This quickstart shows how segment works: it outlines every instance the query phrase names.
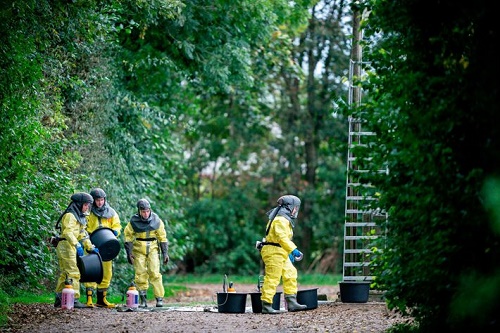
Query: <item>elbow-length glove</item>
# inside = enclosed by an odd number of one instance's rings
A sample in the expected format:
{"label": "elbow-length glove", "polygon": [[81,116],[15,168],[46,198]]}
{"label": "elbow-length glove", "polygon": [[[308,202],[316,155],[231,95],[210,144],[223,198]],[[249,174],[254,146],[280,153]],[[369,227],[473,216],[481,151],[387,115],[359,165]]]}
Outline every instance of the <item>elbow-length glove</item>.
{"label": "elbow-length glove", "polygon": [[124,245],[126,251],[127,257],[127,261],[128,259],[129,264],[133,264],[134,262],[134,257],[132,252],[133,244],[132,242],[125,242]]}
{"label": "elbow-length glove", "polygon": [[167,264],[169,260],[168,251],[168,242],[161,242],[160,245],[163,258],[163,263],[166,264]]}

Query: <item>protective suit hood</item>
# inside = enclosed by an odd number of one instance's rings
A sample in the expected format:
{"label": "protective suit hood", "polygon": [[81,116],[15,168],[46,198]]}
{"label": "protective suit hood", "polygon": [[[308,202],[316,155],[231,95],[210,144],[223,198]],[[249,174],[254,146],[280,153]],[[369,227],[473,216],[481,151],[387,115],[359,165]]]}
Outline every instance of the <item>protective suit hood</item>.
{"label": "protective suit hood", "polygon": [[[301,203],[301,201],[298,197],[291,195],[284,195],[278,199],[278,206],[271,210],[267,212],[269,219],[274,219],[275,216],[282,216],[286,218],[291,224],[294,229],[296,217],[297,218]],[[295,207],[295,212],[293,211]]]}
{"label": "protective suit hood", "polygon": [[91,211],[97,216],[103,218],[110,218],[116,215],[116,213],[114,209],[109,206],[107,202],[105,202],[103,206],[99,208],[94,203],[92,206]]}
{"label": "protective suit hood", "polygon": [[65,211],[72,213],[78,221],[80,223],[83,225],[87,224],[86,216],[88,215],[88,212],[83,213],[83,206],[85,203],[92,204],[94,200],[91,195],[85,192],[79,192],[71,195],[71,203]]}
{"label": "protective suit hood", "polygon": [[73,202],[72,202],[67,209],[66,212],[69,213],[73,214],[79,223],[83,225],[86,225],[87,223],[86,215],[82,212],[77,203]]}
{"label": "protective suit hood", "polygon": [[142,217],[138,214],[133,215],[130,220],[131,225],[135,232],[144,232],[156,230],[160,227],[160,220],[159,216],[155,213],[151,211],[149,218],[146,220],[142,219]]}
{"label": "protective suit hood", "polygon": [[[285,217],[291,224],[293,229],[295,225],[295,222],[293,218],[291,217],[290,213],[286,208],[279,206],[276,207],[270,210],[266,213],[269,219],[273,219],[277,216],[281,216]],[[276,210],[280,210],[276,213],[276,216],[275,213]]]}

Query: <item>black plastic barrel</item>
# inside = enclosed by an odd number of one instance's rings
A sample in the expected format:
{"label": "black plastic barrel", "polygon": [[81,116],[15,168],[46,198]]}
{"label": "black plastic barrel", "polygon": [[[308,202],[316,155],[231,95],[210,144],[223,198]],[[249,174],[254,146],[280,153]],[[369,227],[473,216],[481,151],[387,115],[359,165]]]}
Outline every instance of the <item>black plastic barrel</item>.
{"label": "black plastic barrel", "polygon": [[80,282],[93,282],[100,283],[103,278],[103,272],[101,256],[95,253],[91,253],[81,257],[77,255],[77,265],[80,272]]}
{"label": "black plastic barrel", "polygon": [[93,231],[90,235],[90,239],[92,243],[98,248],[101,256],[102,261],[110,261],[117,257],[121,248],[120,244],[118,240],[114,234],[112,229],[108,228],[100,228]]}

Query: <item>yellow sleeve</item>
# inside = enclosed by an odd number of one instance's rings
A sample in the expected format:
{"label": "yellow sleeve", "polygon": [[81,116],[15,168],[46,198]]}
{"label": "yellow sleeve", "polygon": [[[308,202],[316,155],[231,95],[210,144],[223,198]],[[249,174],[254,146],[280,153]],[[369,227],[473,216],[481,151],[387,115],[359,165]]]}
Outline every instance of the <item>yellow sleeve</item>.
{"label": "yellow sleeve", "polygon": [[119,214],[115,214],[111,219],[110,223],[110,227],[112,230],[116,230],[118,233],[117,237],[120,236],[121,232],[121,224],[120,219],[118,215]]}
{"label": "yellow sleeve", "polygon": [[160,218],[160,226],[156,231],[156,235],[158,242],[162,243],[163,242],[168,242],[167,237],[165,226],[163,221]]}
{"label": "yellow sleeve", "polygon": [[74,246],[78,243],[79,227],[80,224],[76,219],[72,213],[67,213],[62,217],[61,222],[61,237],[66,239],[70,244]]}
{"label": "yellow sleeve", "polygon": [[86,217],[87,221],[87,224],[86,228],[89,234],[90,234],[98,228],[98,219],[96,215],[92,213]]}
{"label": "yellow sleeve", "polygon": [[134,236],[135,233],[130,223],[130,221],[126,226],[124,230],[124,236],[125,242],[133,242],[135,237]]}
{"label": "yellow sleeve", "polygon": [[291,239],[293,235],[293,231],[288,220],[282,216],[278,216],[278,217],[274,219],[271,229],[276,240],[275,241],[280,244],[283,249],[288,253],[291,253],[297,246],[293,243]]}

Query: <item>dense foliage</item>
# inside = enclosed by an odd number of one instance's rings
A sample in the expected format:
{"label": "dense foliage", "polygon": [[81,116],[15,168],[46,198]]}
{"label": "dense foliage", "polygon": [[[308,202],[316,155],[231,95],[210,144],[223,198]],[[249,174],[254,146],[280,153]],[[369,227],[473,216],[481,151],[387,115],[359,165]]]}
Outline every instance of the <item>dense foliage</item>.
{"label": "dense foliage", "polygon": [[374,180],[381,191],[381,204],[388,209],[390,217],[387,226],[387,236],[381,245],[376,270],[376,287],[385,290],[389,305],[410,313],[416,318],[420,332],[491,331],[498,329],[499,269],[500,257],[498,220],[492,220],[492,213],[498,214],[498,186],[490,186],[498,175],[500,162],[499,127],[499,87],[494,46],[499,40],[499,30],[495,22],[494,12],[487,1],[458,3],[454,1],[375,1],[368,2],[369,17],[366,22],[366,41],[374,47],[365,49],[365,59],[370,65],[367,69],[371,74],[365,87],[369,96],[358,113],[369,121],[378,134],[374,147],[374,165],[387,164],[390,173]]}
{"label": "dense foliage", "polygon": [[[123,227],[136,210],[135,203],[144,196],[167,225],[172,261],[162,270],[172,273],[189,271],[253,275],[261,273],[260,258],[253,244],[263,236],[267,212],[281,194],[292,193],[303,198],[304,206],[296,232],[296,241],[306,254],[301,268],[337,272],[340,267],[338,243],[342,236],[344,179],[345,131],[341,112],[334,117],[332,105],[346,94],[341,79],[347,72],[348,42],[342,23],[349,14],[345,1],[325,1],[318,5],[314,1],[252,0],[238,2],[223,0],[84,1],[50,0],[2,1],[0,15],[0,102],[3,121],[0,127],[0,207],[6,214],[6,222],[0,231],[0,291],[13,292],[12,285],[23,287],[42,284],[52,289],[57,267],[55,253],[44,241],[54,232],[54,224],[68,204],[71,193],[99,186],[106,190],[108,203],[119,213]],[[122,252],[116,262],[111,292],[122,292],[131,280],[132,272]],[[326,251],[337,254],[332,265],[321,261]]]}
{"label": "dense foliage", "polygon": [[[333,111],[346,93],[342,80],[348,69],[349,6],[345,1],[225,0],[80,1],[62,0],[0,1],[0,177],[0,207],[6,219],[0,231],[0,299],[18,287],[52,285],[56,272],[55,256],[45,242],[72,193],[102,186],[125,226],[139,198],[146,197],[167,224],[172,262],[163,271],[252,275],[261,273],[260,260],[253,244],[263,236],[267,211],[284,192],[298,195],[304,200],[295,240],[307,255],[299,267],[323,272],[339,270],[338,252],[342,231],[345,176],[345,113]],[[370,11],[365,24],[364,61],[367,78],[359,82],[365,92],[362,105],[352,111],[378,132],[365,160],[377,170],[382,164],[390,173],[370,179],[380,192],[380,204],[390,215],[374,264],[377,288],[385,290],[389,306],[413,315],[419,332],[468,330],[492,331],[498,329],[500,197],[499,192],[499,91],[494,49],[499,38],[493,10],[486,1],[459,4],[449,0],[439,2],[371,0],[352,3],[356,12]],[[122,292],[133,276],[122,252],[116,262],[112,290]]]}

